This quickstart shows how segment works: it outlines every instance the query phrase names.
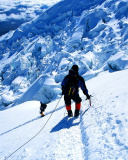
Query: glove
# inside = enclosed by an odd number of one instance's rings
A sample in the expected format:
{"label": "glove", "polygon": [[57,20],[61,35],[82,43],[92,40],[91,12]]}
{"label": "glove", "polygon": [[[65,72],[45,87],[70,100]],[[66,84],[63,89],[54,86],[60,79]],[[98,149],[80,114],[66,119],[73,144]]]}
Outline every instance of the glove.
{"label": "glove", "polygon": [[86,94],[88,95],[86,95],[87,99],[90,99],[90,95]]}

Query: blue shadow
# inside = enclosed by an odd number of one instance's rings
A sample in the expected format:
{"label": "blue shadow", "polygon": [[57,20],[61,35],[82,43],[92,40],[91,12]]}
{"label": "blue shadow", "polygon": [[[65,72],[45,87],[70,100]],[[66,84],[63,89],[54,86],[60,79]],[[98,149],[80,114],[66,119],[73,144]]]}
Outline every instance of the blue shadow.
{"label": "blue shadow", "polygon": [[75,120],[77,119],[73,117],[74,118],[70,118],[67,116],[65,117],[53,128],[52,129],[50,132],[50,133],[59,131],[63,129],[69,129],[69,128],[74,126],[79,125],[80,122],[73,123],[74,119]]}
{"label": "blue shadow", "polygon": [[[41,118],[41,116],[39,116],[37,117],[32,119],[28,121],[13,128],[9,130],[2,133],[0,133],[0,137],[1,136],[10,132],[23,126],[27,124],[32,122]],[[48,112],[44,115],[46,116],[53,113],[54,112],[55,112],[63,108],[65,106],[62,106],[60,107],[58,109],[50,111],[52,112]]]}

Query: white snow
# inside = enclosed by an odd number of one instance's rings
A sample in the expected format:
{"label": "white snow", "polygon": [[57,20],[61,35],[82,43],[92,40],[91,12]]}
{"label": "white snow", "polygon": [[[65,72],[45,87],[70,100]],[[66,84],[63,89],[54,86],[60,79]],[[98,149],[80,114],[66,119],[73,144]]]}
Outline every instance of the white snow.
{"label": "white snow", "polygon": [[[50,0],[46,1],[40,0],[18,0],[6,1],[1,0],[0,7],[0,100],[0,159],[4,159],[32,137],[43,127],[58,103],[58,107],[47,124],[40,134],[9,158],[13,160],[40,160],[44,159],[52,160],[56,159],[71,160],[77,159],[84,160],[128,160],[128,116],[127,112],[128,82],[128,0]],[[78,118],[67,118],[63,97],[59,103],[58,102],[61,95],[61,83],[63,79],[68,73],[73,64],[79,65],[79,74],[85,79],[89,92],[92,96],[92,106],[88,109],[89,102],[84,100],[86,97],[80,92],[83,100],[81,110],[82,114],[88,108],[86,113]],[[39,119],[39,113],[40,101],[48,104],[45,118]],[[72,105],[74,110],[74,102]]]}
{"label": "white snow", "polygon": [[[39,119],[39,109],[40,105],[39,101],[29,101],[21,104],[12,108],[0,112],[0,122],[1,120],[0,129],[0,158],[1,160],[5,158],[30,139],[44,126],[57,104],[58,104],[57,108],[48,122],[44,128],[37,136],[15,153],[8,159],[28,160],[37,159],[39,160],[46,159],[50,160],[53,159],[60,160],[58,159],[68,160],[75,159],[86,160],[84,159],[93,160],[98,160],[117,159],[128,160],[128,114],[127,109],[128,103],[127,99],[128,95],[128,88],[127,84],[128,78],[128,70],[124,70],[113,73],[106,72],[86,82],[86,84],[92,97],[92,105],[90,108],[89,106],[89,102],[85,100],[86,98],[81,91],[82,102],[81,115],[79,118],[68,118],[66,112],[63,99],[62,97],[61,100],[57,99],[49,103],[45,111],[45,117]],[[72,109],[74,113],[75,105],[76,104],[72,103]],[[89,109],[83,116],[82,113],[89,107]]]}

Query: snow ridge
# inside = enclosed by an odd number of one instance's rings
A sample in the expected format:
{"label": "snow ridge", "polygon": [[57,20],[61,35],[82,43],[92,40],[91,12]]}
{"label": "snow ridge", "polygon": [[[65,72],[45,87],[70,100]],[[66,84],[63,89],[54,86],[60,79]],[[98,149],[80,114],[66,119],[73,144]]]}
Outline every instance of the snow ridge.
{"label": "snow ridge", "polygon": [[[0,123],[0,159],[3,160],[26,142],[38,132],[47,123],[42,132],[36,137],[17,152],[10,157],[10,160],[60,160],[73,160],[77,159],[84,160],[128,160],[128,114],[127,109],[128,103],[127,99],[128,95],[128,29],[128,4],[127,0],[64,0],[56,4],[42,13],[39,17],[28,23],[25,23],[15,30],[8,33],[0,37]],[[88,102],[82,92],[79,93],[82,98],[82,104],[81,113],[78,118],[71,118],[67,117],[64,100],[61,96],[61,81],[74,63],[80,66],[79,74],[83,76],[86,81],[87,88],[92,96],[92,106],[90,107]],[[48,104],[43,118],[39,118],[40,101]],[[72,102],[72,108],[74,114],[75,106]],[[57,108],[54,113],[54,107],[58,104]],[[49,124],[47,122],[50,117]]]}

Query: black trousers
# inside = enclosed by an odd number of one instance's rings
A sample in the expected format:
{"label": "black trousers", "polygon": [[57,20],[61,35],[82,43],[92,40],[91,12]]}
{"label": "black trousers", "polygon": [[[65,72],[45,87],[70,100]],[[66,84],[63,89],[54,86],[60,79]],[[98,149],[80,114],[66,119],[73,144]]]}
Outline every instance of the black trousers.
{"label": "black trousers", "polygon": [[80,94],[76,94],[74,95],[70,96],[72,95],[64,95],[64,99],[65,103],[67,106],[71,105],[71,100],[72,100],[76,103],[80,103],[82,100],[79,95]]}

